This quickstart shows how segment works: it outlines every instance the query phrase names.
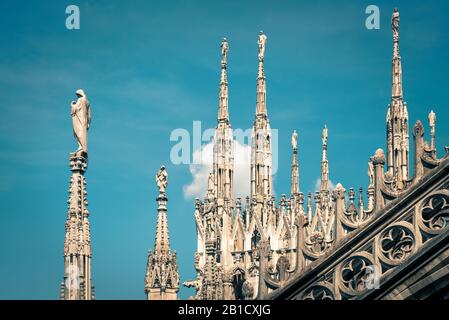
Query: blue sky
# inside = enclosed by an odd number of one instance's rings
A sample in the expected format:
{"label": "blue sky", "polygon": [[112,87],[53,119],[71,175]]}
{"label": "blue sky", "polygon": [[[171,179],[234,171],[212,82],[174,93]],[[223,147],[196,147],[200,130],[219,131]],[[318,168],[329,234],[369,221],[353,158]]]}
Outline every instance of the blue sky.
{"label": "blue sky", "polygon": [[[367,161],[377,148],[385,146],[385,115],[391,92],[391,66],[392,42],[390,19],[393,8],[398,5],[401,16],[400,45],[404,71],[404,95],[408,105],[411,125],[421,118],[428,134],[427,115],[432,108],[437,114],[437,145],[441,157],[444,145],[449,145],[448,101],[449,47],[446,1],[313,1],[191,1],[94,1],[0,1],[0,198],[1,208],[0,237],[0,299],[58,299],[63,272],[62,254],[69,178],[68,154],[75,149],[69,110],[76,89],[83,87],[91,103],[93,117],[89,137],[88,199],[91,216],[93,256],[93,279],[98,299],[144,299],[143,284],[148,249],[153,246],[156,214],[154,173],[164,163],[169,173],[169,223],[172,248],[177,250],[182,281],[194,277],[193,258],[196,242],[192,200],[184,196],[183,187],[192,181],[188,166],[171,164],[169,156],[174,143],[169,140],[171,131],[176,128],[191,130],[193,120],[201,121],[203,128],[215,127],[217,113],[220,51],[219,46],[223,35],[229,39],[230,49],[228,61],[229,102],[232,127],[245,129],[251,126],[255,109],[255,83],[257,72],[257,36],[260,29],[269,36],[265,58],[268,110],[272,127],[279,129],[279,169],[274,179],[276,194],[289,193],[290,165],[290,135],[294,128],[298,131],[301,186],[302,191],[314,191],[315,183],[320,174],[321,130],[325,123],[329,129],[330,179],[347,187],[367,186]],[[366,30],[364,10],[368,4],[377,4],[381,11],[381,30]],[[77,3],[81,12],[81,30],[65,29],[65,7]],[[179,296],[186,298],[193,292],[183,288]]]}

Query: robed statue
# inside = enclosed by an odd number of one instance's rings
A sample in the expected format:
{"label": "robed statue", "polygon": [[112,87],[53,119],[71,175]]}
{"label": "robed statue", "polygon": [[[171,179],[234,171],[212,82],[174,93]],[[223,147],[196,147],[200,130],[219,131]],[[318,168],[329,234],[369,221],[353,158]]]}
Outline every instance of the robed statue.
{"label": "robed statue", "polygon": [[267,36],[262,32],[264,31],[260,31],[258,42],[259,50],[259,59],[261,62],[264,58],[264,55],[266,43],[267,41]]}
{"label": "robed statue", "polygon": [[325,125],[322,132],[322,143],[323,145],[327,145],[328,134],[328,130],[326,125]]}
{"label": "robed statue", "polygon": [[397,8],[395,8],[392,16],[391,25],[393,33],[394,39],[396,39],[397,41],[399,34],[399,26],[400,20],[399,13]]}
{"label": "robed statue", "polygon": [[297,148],[297,134],[295,129],[292,135],[292,139],[291,141],[292,145],[292,147],[295,151]]}
{"label": "robed statue", "polygon": [[211,172],[208,177],[207,192],[207,197],[208,199],[212,199],[214,195],[214,174]]}
{"label": "robed statue", "polygon": [[78,89],[76,92],[77,97],[78,97],[77,101],[71,101],[71,111],[73,130],[75,138],[78,144],[78,148],[76,152],[83,151],[87,153],[88,149],[87,144],[87,132],[90,126],[91,116],[90,105],[86,95],[82,89]]}
{"label": "robed statue", "polygon": [[229,49],[229,46],[226,38],[223,38],[223,40],[221,44],[222,56],[222,63],[225,64],[227,63],[227,53]]}
{"label": "robed statue", "polygon": [[435,127],[436,120],[436,116],[434,112],[433,111],[432,109],[428,116],[429,124],[430,128]]}
{"label": "robed statue", "polygon": [[374,186],[374,168],[373,161],[371,158],[368,162],[368,172],[369,182],[369,186]]}
{"label": "robed statue", "polygon": [[156,176],[156,183],[159,189],[159,193],[165,193],[165,190],[168,184],[168,174],[165,168],[165,166],[161,166],[161,167],[157,173]]}

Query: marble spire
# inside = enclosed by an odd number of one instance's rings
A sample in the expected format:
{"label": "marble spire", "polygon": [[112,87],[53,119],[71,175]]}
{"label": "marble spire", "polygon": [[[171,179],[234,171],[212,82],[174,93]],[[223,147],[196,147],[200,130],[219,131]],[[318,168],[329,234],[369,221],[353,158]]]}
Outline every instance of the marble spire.
{"label": "marble spire", "polygon": [[218,122],[224,122],[229,123],[228,98],[228,92],[227,69],[227,56],[229,48],[228,40],[224,38],[221,44],[221,50],[222,54],[221,59],[221,72],[219,92],[219,105]]}
{"label": "marble spire", "polygon": [[155,246],[154,250],[155,254],[168,255],[170,254],[170,245],[168,228],[167,213],[167,199],[165,191],[168,183],[167,182],[168,175],[164,165],[162,166],[158,172],[156,176],[156,180],[159,188],[159,195],[157,198],[158,207],[158,211],[156,231],[155,242]]}
{"label": "marble spire", "polygon": [[409,143],[408,120],[408,112],[406,103],[403,98],[402,65],[399,47],[399,29],[400,17],[398,9],[394,9],[391,20],[391,25],[393,37],[392,79],[392,85],[391,102],[388,107],[386,120],[387,124],[387,162],[388,170],[387,174],[388,180],[394,181],[395,188],[400,190],[405,188],[409,177]]}
{"label": "marble spire", "polygon": [[88,166],[87,141],[87,131],[90,121],[90,109],[87,97],[83,90],[79,89],[76,93],[79,99],[71,104],[72,120],[75,138],[78,144],[78,148],[76,152],[70,153],[69,162],[71,173],[69,192],[67,220],[65,226],[64,257],[64,280],[61,284],[60,289],[60,298],[63,300],[91,300],[95,298],[94,290],[91,279],[91,257],[92,259],[90,228],[86,186],[86,179],[84,175]]}
{"label": "marble spire", "polygon": [[400,53],[399,48],[399,29],[400,19],[399,12],[396,7],[392,15],[391,24],[393,36],[393,49],[392,72],[392,98],[403,99],[402,84],[402,69]]}
{"label": "marble spire", "polygon": [[299,167],[297,155],[297,134],[295,129],[292,135],[292,152],[293,154],[292,158],[291,177],[291,195],[293,196],[299,194]]}
{"label": "marble spire", "polygon": [[267,37],[262,31],[260,31],[258,43],[259,52],[258,57],[259,67],[256,88],[256,114],[252,130],[251,163],[251,197],[256,199],[260,204],[264,199],[269,198],[273,195],[272,180],[272,137],[271,130],[267,113],[266,98],[266,79],[264,73],[264,60]]}
{"label": "marble spire", "polygon": [[225,200],[232,203],[233,195],[234,148],[233,135],[229,117],[228,102],[228,95],[227,66],[227,56],[229,48],[229,44],[226,38],[224,38],[221,44],[221,73],[219,89],[219,108],[217,125],[214,138],[213,161],[213,167],[212,178],[214,182],[214,189],[211,194],[219,200],[221,206],[224,204]]}
{"label": "marble spire", "polygon": [[257,88],[256,112],[257,116],[267,117],[266,94],[266,80],[264,72],[264,61],[265,49],[267,40],[267,36],[261,30],[260,32],[258,42],[259,51],[258,58],[258,65]]}
{"label": "marble spire", "polygon": [[327,154],[327,150],[328,130],[326,125],[325,125],[322,131],[322,152],[321,173],[321,177],[320,192],[324,192],[329,190],[329,170]]}
{"label": "marble spire", "polygon": [[169,237],[167,215],[167,198],[165,190],[168,184],[168,173],[163,165],[156,175],[156,182],[159,189],[159,194],[156,200],[158,205],[157,212],[157,222],[154,249],[154,251],[149,251],[148,256],[146,273],[145,278],[145,291],[148,300],[176,300],[179,289],[179,275],[177,261],[176,252],[171,253]]}

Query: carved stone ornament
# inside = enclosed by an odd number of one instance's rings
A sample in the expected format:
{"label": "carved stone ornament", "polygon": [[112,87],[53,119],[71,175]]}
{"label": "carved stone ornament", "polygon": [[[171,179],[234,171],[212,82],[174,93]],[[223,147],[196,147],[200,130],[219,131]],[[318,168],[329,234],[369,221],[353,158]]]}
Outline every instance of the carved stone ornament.
{"label": "carved stone ornament", "polygon": [[404,222],[400,222],[386,228],[380,235],[378,241],[379,253],[379,258],[384,262],[390,265],[397,265],[400,263],[414,252],[417,246],[417,240],[413,231],[413,227],[411,224]]}
{"label": "carved stone ornament", "polygon": [[418,222],[421,228],[427,233],[434,235],[441,233],[449,224],[449,190],[440,190],[433,193],[423,200],[419,206],[417,206],[417,214]]}
{"label": "carved stone ornament", "polygon": [[333,291],[329,285],[321,284],[316,284],[306,289],[303,293],[298,296],[298,300],[335,300],[335,296]]}
{"label": "carved stone ornament", "polygon": [[337,267],[336,272],[340,289],[345,293],[349,295],[356,295],[366,290],[367,289],[367,285],[371,278],[372,272],[374,268],[375,264],[371,255],[365,252],[360,252],[355,255],[348,258],[341,264]]}

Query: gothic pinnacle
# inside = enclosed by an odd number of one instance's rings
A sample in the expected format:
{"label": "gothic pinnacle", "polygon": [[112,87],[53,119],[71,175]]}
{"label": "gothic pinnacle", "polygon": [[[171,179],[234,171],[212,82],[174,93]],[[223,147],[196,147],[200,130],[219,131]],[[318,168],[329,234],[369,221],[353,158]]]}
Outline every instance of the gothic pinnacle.
{"label": "gothic pinnacle", "polygon": [[76,151],[70,153],[69,163],[71,172],[67,218],[65,226],[64,257],[64,280],[61,284],[60,291],[60,297],[64,300],[89,300],[94,299],[94,294],[91,279],[91,248],[90,225],[88,220],[89,212],[87,208],[88,204],[87,200],[86,181],[84,174],[87,169],[88,158],[87,147],[87,135],[91,118],[90,105],[86,95],[81,88],[76,91],[77,100],[71,103],[71,110],[73,131],[78,147]]}
{"label": "gothic pinnacle", "polygon": [[264,73],[264,61],[265,49],[267,40],[267,36],[260,30],[258,41],[258,66],[257,89],[256,115],[261,115],[266,117],[267,113],[266,100],[266,81]]}
{"label": "gothic pinnacle", "polygon": [[402,99],[402,70],[401,59],[399,51],[399,28],[400,18],[398,10],[395,7],[391,20],[391,25],[393,36],[393,59],[392,63],[393,67],[393,76],[392,74],[393,79],[392,84],[392,98],[398,98]]}
{"label": "gothic pinnacle", "polygon": [[322,155],[321,176],[321,185],[320,192],[327,191],[329,187],[328,162],[327,155],[327,148],[328,130],[326,125],[325,125],[322,132]]}
{"label": "gothic pinnacle", "polygon": [[294,195],[299,194],[299,168],[297,156],[297,135],[296,130],[294,130],[292,136],[292,142],[291,140],[292,145],[293,155],[292,159],[291,178],[291,195]]}
{"label": "gothic pinnacle", "polygon": [[388,174],[390,178],[396,180],[396,186],[399,190],[404,188],[409,174],[409,143],[408,120],[408,113],[407,106],[403,98],[402,71],[402,64],[399,49],[399,29],[400,17],[399,12],[396,8],[392,14],[391,25],[393,36],[392,82],[391,102],[388,108],[387,115],[387,148]]}
{"label": "gothic pinnacle", "polygon": [[170,253],[170,247],[168,230],[167,215],[166,216],[167,209],[167,205],[166,188],[168,184],[168,175],[165,166],[161,166],[160,170],[156,173],[156,183],[159,189],[159,194],[157,198],[158,207],[157,210],[158,211],[156,232],[155,247],[155,254],[159,254],[164,255]]}
{"label": "gothic pinnacle", "polygon": [[229,49],[229,45],[227,39],[223,38],[221,45],[221,73],[219,93],[219,107],[218,122],[229,122],[228,99],[228,93],[227,70],[227,54]]}
{"label": "gothic pinnacle", "polygon": [[171,253],[169,238],[167,216],[167,205],[166,188],[168,184],[168,175],[164,166],[162,166],[156,175],[156,182],[159,192],[157,199],[158,207],[156,233],[155,240],[154,251],[149,251],[148,256],[147,267],[145,279],[145,291],[148,300],[175,300],[179,289],[179,276],[175,252]]}

